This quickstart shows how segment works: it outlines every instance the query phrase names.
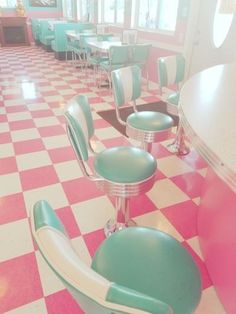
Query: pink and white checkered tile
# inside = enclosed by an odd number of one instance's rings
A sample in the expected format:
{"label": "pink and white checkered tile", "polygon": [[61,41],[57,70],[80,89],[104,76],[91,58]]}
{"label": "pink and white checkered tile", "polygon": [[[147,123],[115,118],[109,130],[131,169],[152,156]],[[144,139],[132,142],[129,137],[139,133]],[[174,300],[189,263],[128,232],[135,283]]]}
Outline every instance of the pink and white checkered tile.
{"label": "pink and white checkered tile", "polygon": [[[55,60],[53,53],[45,52],[41,47],[18,47],[14,48],[1,48],[0,57],[0,244],[0,313],[27,314],[37,313],[64,314],[83,313],[82,311],[52,272],[42,258],[32,238],[29,222],[29,210],[38,199],[47,199],[52,205],[63,222],[76,249],[82,257],[85,263],[89,264],[96,249],[104,238],[103,227],[108,218],[114,213],[114,202],[97,189],[95,185],[83,177],[66,134],[63,115],[63,109],[68,100],[76,94],[84,94],[88,95],[93,113],[97,139],[102,147],[110,147],[116,145],[130,145],[130,141],[100,117],[96,111],[114,108],[112,94],[105,88],[97,88],[93,82],[91,74],[87,76],[69,62]],[[140,225],[158,228],[176,237],[192,254],[200,269],[204,290],[197,314],[224,314],[225,312],[217,297],[200,252],[197,236],[196,220],[200,193],[206,164],[193,150],[188,156],[178,157],[169,153],[164,142],[153,146],[153,153],[159,163],[155,186],[146,194],[131,201],[131,217]],[[155,87],[147,91],[145,86],[140,103],[159,101],[158,91]]]}

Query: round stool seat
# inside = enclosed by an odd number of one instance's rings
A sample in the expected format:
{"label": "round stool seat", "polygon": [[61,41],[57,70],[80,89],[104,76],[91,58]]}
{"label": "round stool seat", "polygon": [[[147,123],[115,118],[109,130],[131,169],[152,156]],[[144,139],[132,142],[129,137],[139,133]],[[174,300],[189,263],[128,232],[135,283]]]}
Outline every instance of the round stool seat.
{"label": "round stool seat", "polygon": [[141,149],[134,147],[125,147],[118,147],[107,149],[97,155],[94,161],[94,168],[96,173],[100,176],[110,181],[118,183],[136,183],[144,180],[150,177],[155,173],[157,166],[156,160],[152,155],[145,151]]}
{"label": "round stool seat", "polygon": [[127,119],[127,124],[136,129],[138,129],[156,132],[165,130],[171,128],[173,125],[173,119],[168,115],[159,112],[149,111],[139,111],[141,112],[136,112],[129,115]]}
{"label": "round stool seat", "polygon": [[131,227],[114,234],[101,244],[93,257],[92,268],[101,275],[111,281],[117,284],[134,290],[166,303],[173,309],[173,313],[178,314],[189,314],[194,312],[199,302],[201,294],[201,279],[199,271],[191,255],[176,239],[169,235],[156,229],[141,227]]}

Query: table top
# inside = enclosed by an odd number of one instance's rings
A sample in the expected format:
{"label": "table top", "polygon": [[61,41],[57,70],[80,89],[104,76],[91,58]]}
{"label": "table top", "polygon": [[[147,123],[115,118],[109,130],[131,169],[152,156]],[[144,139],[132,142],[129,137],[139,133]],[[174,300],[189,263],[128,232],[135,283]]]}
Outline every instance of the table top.
{"label": "table top", "polygon": [[184,128],[185,132],[191,143],[199,152],[222,179],[236,192],[236,84],[236,64],[232,64],[218,65],[199,72],[189,79],[183,86],[180,93],[179,110],[181,124]]}
{"label": "table top", "polygon": [[91,39],[88,43],[89,46],[94,49],[98,51],[105,52],[107,52],[111,46],[121,46],[122,44],[122,42],[120,41],[100,41]]}

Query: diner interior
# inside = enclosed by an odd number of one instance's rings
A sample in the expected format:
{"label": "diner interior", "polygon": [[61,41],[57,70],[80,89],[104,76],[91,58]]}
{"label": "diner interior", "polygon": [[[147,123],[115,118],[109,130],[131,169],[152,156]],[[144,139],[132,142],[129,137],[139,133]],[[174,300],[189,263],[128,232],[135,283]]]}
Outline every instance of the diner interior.
{"label": "diner interior", "polygon": [[236,240],[235,231],[236,151],[235,110],[229,106],[235,101],[236,57],[235,37],[236,33],[236,0],[0,0],[0,273],[0,313],[17,314],[118,314],[123,313],[146,314],[236,314]]}

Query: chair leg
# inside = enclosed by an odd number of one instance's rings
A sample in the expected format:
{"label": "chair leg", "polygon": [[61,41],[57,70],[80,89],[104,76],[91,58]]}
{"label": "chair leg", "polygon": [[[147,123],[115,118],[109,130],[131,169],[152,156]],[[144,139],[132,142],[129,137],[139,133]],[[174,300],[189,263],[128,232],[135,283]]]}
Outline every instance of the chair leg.
{"label": "chair leg", "polygon": [[130,199],[128,198],[121,197],[117,197],[115,206],[116,210],[116,218],[112,219],[109,219],[104,228],[104,232],[106,237],[108,237],[113,233],[121,230],[127,227],[131,226],[135,226],[137,224],[132,220],[130,220],[129,213],[129,207]]}

